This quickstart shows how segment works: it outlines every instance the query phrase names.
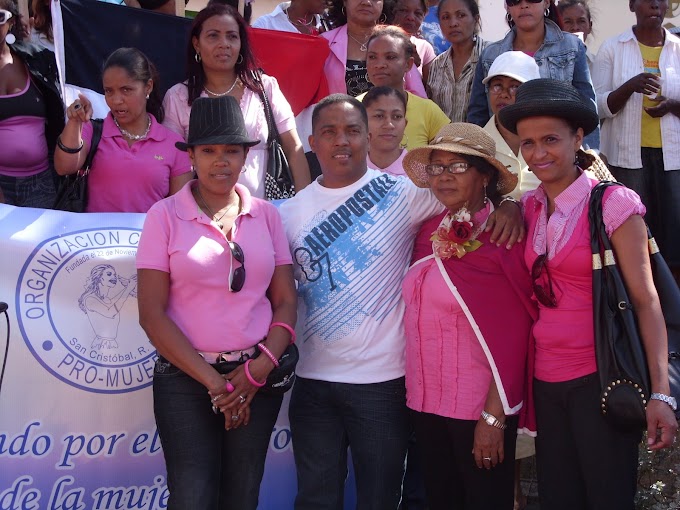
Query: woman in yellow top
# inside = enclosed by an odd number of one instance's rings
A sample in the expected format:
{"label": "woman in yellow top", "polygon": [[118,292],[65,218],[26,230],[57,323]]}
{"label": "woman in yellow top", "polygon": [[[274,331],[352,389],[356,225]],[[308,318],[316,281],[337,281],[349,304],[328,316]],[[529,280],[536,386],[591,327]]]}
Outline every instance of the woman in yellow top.
{"label": "woman in yellow top", "polygon": [[[449,118],[433,101],[419,97],[405,90],[404,85],[404,77],[416,61],[417,52],[407,33],[403,29],[393,26],[378,26],[374,30],[367,43],[367,71],[369,81],[375,86],[385,86],[396,89],[407,96],[406,118],[407,123],[402,144],[408,150],[427,145],[434,139],[441,128],[450,123]],[[361,101],[363,96],[356,97]]]}

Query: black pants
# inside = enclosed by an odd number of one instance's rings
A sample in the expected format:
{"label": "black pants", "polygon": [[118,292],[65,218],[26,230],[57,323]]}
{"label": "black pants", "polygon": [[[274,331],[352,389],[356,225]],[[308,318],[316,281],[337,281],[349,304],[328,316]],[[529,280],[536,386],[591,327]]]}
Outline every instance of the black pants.
{"label": "black pants", "polygon": [[623,433],[612,427],[606,422],[600,411],[600,386],[596,373],[573,380],[557,383],[534,380],[534,394],[538,433],[536,443],[539,497],[541,510],[633,510],[637,481],[638,446],[642,433]]}
{"label": "black pants", "polygon": [[428,506],[430,510],[512,510],[514,502],[514,465],[518,418],[514,416],[508,417],[506,421],[508,426],[504,433],[504,462],[489,470],[476,467],[472,452],[477,421],[452,419],[428,413],[412,412],[419,452],[422,456],[422,462]]}

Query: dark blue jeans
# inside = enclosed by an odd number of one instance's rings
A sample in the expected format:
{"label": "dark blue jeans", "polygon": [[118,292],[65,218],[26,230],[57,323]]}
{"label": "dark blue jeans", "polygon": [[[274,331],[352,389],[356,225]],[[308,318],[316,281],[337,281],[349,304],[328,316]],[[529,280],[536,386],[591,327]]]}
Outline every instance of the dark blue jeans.
{"label": "dark blue jeans", "polygon": [[17,178],[12,176],[0,175],[0,188],[4,197],[4,203],[10,205],[25,207],[41,208],[45,209],[52,208],[56,199],[55,176],[54,172],[49,169],[33,176]]}
{"label": "dark blue jeans", "polygon": [[294,387],[289,412],[295,461],[298,479],[298,492],[295,503],[295,510],[342,510],[345,480],[347,475],[347,452],[350,447],[356,481],[357,510],[395,510],[399,504],[409,432],[408,414],[405,402],[405,379],[401,378],[381,383],[367,384],[345,384],[298,378]]}
{"label": "dark blue jeans", "polygon": [[256,510],[270,437],[280,409],[283,397],[257,394],[250,404],[250,424],[225,432],[223,414],[214,415],[209,395],[204,386],[174,366],[159,360],[154,371],[153,388],[155,417],[167,467],[169,496],[168,510]]}

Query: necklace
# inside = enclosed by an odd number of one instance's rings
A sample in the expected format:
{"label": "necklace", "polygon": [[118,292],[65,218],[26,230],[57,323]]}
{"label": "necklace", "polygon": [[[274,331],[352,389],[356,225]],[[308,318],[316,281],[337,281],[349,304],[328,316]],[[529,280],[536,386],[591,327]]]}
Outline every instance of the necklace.
{"label": "necklace", "polygon": [[285,10],[287,16],[289,20],[292,24],[296,24],[296,23],[303,26],[309,26],[313,23],[315,19],[313,14],[312,13],[312,17],[309,22],[307,22],[305,17],[299,18],[297,18],[294,22],[290,17],[289,12],[289,8]]}
{"label": "necklace", "polygon": [[361,50],[359,51],[366,52],[367,50],[367,46],[366,41],[369,37],[365,37],[365,39],[363,43],[357,39],[348,32],[348,36],[358,44],[360,45],[359,49]]}
{"label": "necklace", "polygon": [[235,205],[238,206],[240,201],[238,199],[235,203],[230,205],[219,217],[220,218],[215,218],[215,214],[212,210],[207,204],[205,200],[200,191],[199,187],[197,185],[196,190],[198,195],[203,205],[208,211],[212,215],[212,220],[216,223],[220,230],[223,230],[224,226],[221,220]]}
{"label": "necklace", "polygon": [[221,93],[217,93],[212,91],[208,89],[204,85],[204,90],[209,94],[216,97],[223,97],[229,94],[234,88],[239,80],[237,76],[230,88],[225,92]]}
{"label": "necklace", "polygon": [[137,141],[142,140],[146,138],[150,130],[151,122],[151,118],[147,113],[147,126],[144,133],[140,135],[133,134],[126,130],[121,127],[115,117],[113,117],[114,122],[117,127],[123,136],[128,139]]}

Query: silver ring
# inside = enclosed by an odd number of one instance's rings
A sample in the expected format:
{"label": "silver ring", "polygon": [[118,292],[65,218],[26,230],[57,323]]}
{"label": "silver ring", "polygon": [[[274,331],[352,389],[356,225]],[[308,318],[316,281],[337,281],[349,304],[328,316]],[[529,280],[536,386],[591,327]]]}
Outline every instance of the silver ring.
{"label": "silver ring", "polygon": [[491,457],[483,457],[483,460],[490,461],[491,459]]}
{"label": "silver ring", "polygon": [[239,395],[240,403],[242,404],[246,402],[247,398],[243,395]]}
{"label": "silver ring", "polygon": [[239,416],[237,415],[232,415],[231,418],[232,421],[237,421],[239,418]]}
{"label": "silver ring", "polygon": [[214,403],[221,397],[224,395],[222,394],[218,394],[220,395],[217,395],[211,398],[211,402]]}

